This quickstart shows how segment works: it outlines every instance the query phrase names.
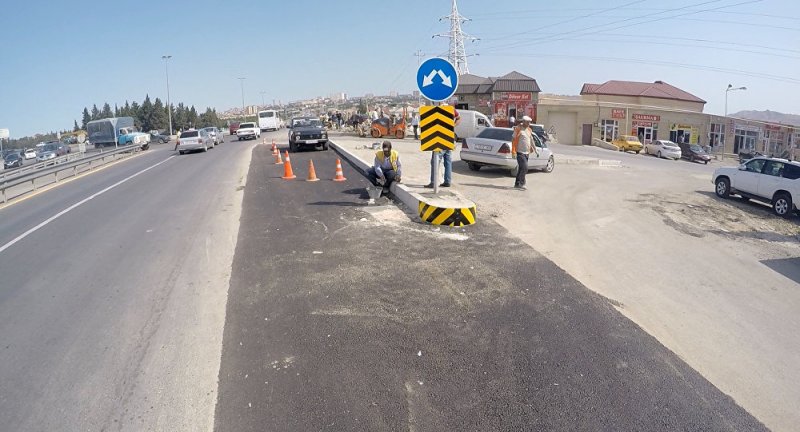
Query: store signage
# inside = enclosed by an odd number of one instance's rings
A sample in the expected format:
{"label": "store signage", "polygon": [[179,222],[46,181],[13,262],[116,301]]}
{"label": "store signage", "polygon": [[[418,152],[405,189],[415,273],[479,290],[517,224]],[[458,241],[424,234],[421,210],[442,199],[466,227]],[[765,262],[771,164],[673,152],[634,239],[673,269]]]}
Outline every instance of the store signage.
{"label": "store signage", "polygon": [[500,100],[509,101],[531,101],[532,97],[530,92],[501,92],[500,95]]}
{"label": "store signage", "polygon": [[614,119],[624,119],[625,117],[625,109],[620,108],[616,108],[611,110],[611,117]]}
{"label": "store signage", "polygon": [[632,124],[633,127],[653,127],[653,122],[645,121],[633,121]]}
{"label": "store signage", "polygon": [[765,125],[765,129],[769,131],[779,131],[781,130],[781,126],[775,125],[771,125],[767,124],[769,125]]}
{"label": "store signage", "polygon": [[639,114],[633,114],[632,117],[633,120],[638,120],[651,121],[658,122],[660,121],[660,117],[659,115]]}

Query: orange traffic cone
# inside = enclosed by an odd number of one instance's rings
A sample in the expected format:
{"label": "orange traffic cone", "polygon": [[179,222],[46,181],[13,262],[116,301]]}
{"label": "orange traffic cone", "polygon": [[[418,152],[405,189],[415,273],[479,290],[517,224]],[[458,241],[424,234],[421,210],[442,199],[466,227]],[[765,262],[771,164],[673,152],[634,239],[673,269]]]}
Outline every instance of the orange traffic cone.
{"label": "orange traffic cone", "polygon": [[340,159],[337,158],[336,167],[336,172],[333,181],[341,182],[342,181],[346,181],[346,178],[344,177],[341,163]]}
{"label": "orange traffic cone", "polygon": [[283,179],[295,179],[296,177],[293,173],[289,155],[287,150],[285,154],[284,169],[284,174]]}
{"label": "orange traffic cone", "polygon": [[283,164],[283,161],[282,161],[280,152],[276,149],[275,150],[273,153],[275,160],[275,164],[278,165]]}
{"label": "orange traffic cone", "polygon": [[315,168],[312,160],[309,160],[309,172],[308,176],[307,181],[312,182],[319,181],[320,179],[316,177]]}

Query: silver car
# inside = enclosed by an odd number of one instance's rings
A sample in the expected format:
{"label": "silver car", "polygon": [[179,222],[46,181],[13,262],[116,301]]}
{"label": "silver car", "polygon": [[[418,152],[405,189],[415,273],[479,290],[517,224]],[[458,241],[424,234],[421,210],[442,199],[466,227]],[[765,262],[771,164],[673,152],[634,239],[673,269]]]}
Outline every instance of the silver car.
{"label": "silver car", "polygon": [[201,129],[199,130],[190,130],[181,133],[176,144],[176,149],[180,155],[190,151],[194,151],[198,150],[204,152],[211,148],[213,148],[215,144],[213,139],[205,130]]}
{"label": "silver car", "polygon": [[[516,157],[512,152],[513,129],[509,128],[490,127],[482,130],[477,136],[466,138],[463,143],[460,154],[461,160],[467,163],[469,168],[474,171],[478,171],[484,166],[501,168],[509,170],[511,176],[516,176],[518,169]],[[544,142],[534,133],[533,137],[537,152],[529,155],[529,170],[536,169],[549,173],[554,170],[554,157],[552,152]]]}
{"label": "silver car", "polygon": [[222,131],[216,127],[206,127],[206,128],[201,129],[206,131],[212,138],[214,141],[215,146],[224,142],[224,137]]}
{"label": "silver car", "polygon": [[681,158],[682,153],[678,144],[668,140],[656,140],[645,144],[644,148],[645,154],[655,155],[659,158],[671,158],[676,160]]}

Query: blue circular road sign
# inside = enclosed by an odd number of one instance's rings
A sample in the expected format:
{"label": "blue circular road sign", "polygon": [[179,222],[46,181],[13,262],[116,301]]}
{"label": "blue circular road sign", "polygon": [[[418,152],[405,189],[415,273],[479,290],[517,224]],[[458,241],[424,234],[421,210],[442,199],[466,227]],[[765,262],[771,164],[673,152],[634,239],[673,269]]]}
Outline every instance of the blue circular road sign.
{"label": "blue circular road sign", "polygon": [[429,100],[440,102],[449,99],[455,93],[458,83],[458,75],[453,65],[448,60],[440,58],[431,58],[422,63],[419,68],[417,74],[417,85],[422,95]]}

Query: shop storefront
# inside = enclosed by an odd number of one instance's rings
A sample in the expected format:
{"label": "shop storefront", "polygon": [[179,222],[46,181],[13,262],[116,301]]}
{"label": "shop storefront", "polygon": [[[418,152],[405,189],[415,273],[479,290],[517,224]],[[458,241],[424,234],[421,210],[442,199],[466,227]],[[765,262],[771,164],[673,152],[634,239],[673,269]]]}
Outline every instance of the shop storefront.
{"label": "shop storefront", "polygon": [[536,105],[533,101],[532,92],[500,92],[495,94],[492,112],[494,120],[496,126],[507,126],[511,117],[518,120],[527,115],[533,119],[534,123],[536,122]]}
{"label": "shop storefront", "polygon": [[695,125],[681,124],[670,124],[669,140],[676,143],[681,143],[700,144],[700,127]]}
{"label": "shop storefront", "polygon": [[637,136],[642,143],[646,144],[658,139],[658,124],[661,120],[661,116],[652,114],[631,114],[631,135]]}
{"label": "shop storefront", "polygon": [[756,146],[759,140],[759,136],[761,135],[761,127],[736,123],[734,127],[734,142],[733,153],[738,154],[742,152],[752,152],[756,150]]}

